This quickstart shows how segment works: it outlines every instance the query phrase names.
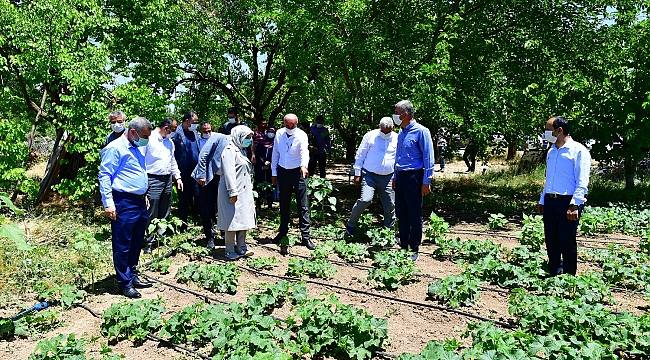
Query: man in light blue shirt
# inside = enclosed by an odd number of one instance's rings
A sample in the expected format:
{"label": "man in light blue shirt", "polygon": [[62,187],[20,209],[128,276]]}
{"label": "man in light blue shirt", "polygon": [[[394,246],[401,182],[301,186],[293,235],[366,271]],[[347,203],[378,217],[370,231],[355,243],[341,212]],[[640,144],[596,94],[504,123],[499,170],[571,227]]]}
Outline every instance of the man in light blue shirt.
{"label": "man in light blue shirt", "polygon": [[145,164],[145,158],[138,148],[147,145],[152,129],[151,123],[143,117],[137,117],[130,121],[128,130],[121,136],[106,146],[101,152],[101,159],[99,175],[99,185],[106,216],[111,220],[113,260],[117,278],[118,285],[124,295],[130,298],[138,298],[142,296],[135,288],[151,287],[152,283],[142,281],[138,278],[136,270],[148,220],[146,192],[148,188],[148,179]]}
{"label": "man in light blue shirt", "polygon": [[546,124],[545,138],[552,144],[547,154],[547,164],[545,185],[538,206],[538,211],[544,218],[545,242],[549,259],[548,263],[549,275],[554,276],[563,273],[575,275],[577,270],[577,250],[576,235],[578,224],[586,199],[591,161],[591,157],[586,147],[572,139],[570,135],[570,126],[568,120],[561,116],[556,116],[549,119]]}
{"label": "man in light blue shirt", "polygon": [[400,247],[405,250],[409,249],[415,253],[412,257],[413,261],[417,261],[419,248],[422,237],[422,213],[423,197],[431,192],[430,185],[434,170],[434,155],[433,142],[429,129],[416,122],[414,118],[414,108],[411,102],[406,99],[397,103],[393,117],[394,123],[402,128],[398,136],[394,176],[392,185],[395,192],[395,208],[399,226]]}

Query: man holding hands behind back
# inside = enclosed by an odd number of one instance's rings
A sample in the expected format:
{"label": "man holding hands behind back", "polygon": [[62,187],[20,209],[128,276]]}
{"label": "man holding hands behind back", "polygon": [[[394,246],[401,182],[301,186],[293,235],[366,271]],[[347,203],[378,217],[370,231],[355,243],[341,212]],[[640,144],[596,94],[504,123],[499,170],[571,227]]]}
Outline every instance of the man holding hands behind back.
{"label": "man holding hands behind back", "polygon": [[591,157],[585,146],[573,140],[570,135],[570,126],[568,120],[561,116],[556,116],[549,119],[546,124],[545,137],[552,145],[548,151],[545,183],[538,206],[538,212],[543,215],[545,236],[548,258],[548,268],[550,276],[555,276],[563,273],[575,275],[577,270],[577,250],[576,235],[578,223],[585,203],[591,162]]}
{"label": "man holding hands behind back", "polygon": [[148,201],[146,195],[148,187],[148,179],[145,164],[145,157],[138,148],[146,146],[153,127],[147,119],[142,117],[135,117],[130,123],[128,128],[121,137],[107,145],[101,152],[101,159],[99,175],[99,185],[106,216],[111,220],[112,245],[114,266],[116,271],[117,281],[123,295],[130,298],[138,298],[142,296],[135,288],[143,288],[153,286],[150,282],[141,281],[138,277],[136,270],[148,221]]}
{"label": "man holding hands behind back", "polygon": [[274,139],[271,167],[272,173],[272,184],[279,186],[279,200],[281,221],[278,235],[274,238],[273,243],[279,243],[282,238],[288,234],[290,211],[291,194],[295,192],[299,217],[299,223],[303,245],[312,251],[315,247],[310,238],[310,220],[307,193],[307,185],[309,154],[307,133],[297,128],[298,120],[296,114],[287,114],[284,118],[285,127],[278,130]]}

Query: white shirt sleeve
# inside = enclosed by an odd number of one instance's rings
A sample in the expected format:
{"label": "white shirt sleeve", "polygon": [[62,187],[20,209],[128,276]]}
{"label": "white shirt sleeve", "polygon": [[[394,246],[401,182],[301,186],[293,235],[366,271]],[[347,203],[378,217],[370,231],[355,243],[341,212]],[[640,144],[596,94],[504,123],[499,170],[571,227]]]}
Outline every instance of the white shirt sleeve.
{"label": "white shirt sleeve", "polygon": [[355,162],[353,166],[355,172],[355,176],[361,176],[362,169],[369,149],[370,145],[369,139],[372,132],[367,132],[364,136],[360,145],[356,153]]}

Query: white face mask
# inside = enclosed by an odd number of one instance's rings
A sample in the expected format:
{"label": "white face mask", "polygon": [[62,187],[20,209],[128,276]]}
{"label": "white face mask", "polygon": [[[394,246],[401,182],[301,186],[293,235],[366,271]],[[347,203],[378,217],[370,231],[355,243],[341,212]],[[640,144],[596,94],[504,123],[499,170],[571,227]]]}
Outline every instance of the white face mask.
{"label": "white face mask", "polygon": [[395,125],[399,126],[402,122],[401,118],[400,120],[400,115],[396,114],[393,114],[393,121],[395,124]]}
{"label": "white face mask", "polygon": [[268,138],[273,139],[275,137],[275,133],[267,133]]}
{"label": "white face mask", "polygon": [[122,123],[116,122],[117,123],[112,123],[110,124],[111,128],[114,132],[119,133],[123,132],[125,130],[125,126],[123,122]]}
{"label": "white face mask", "polygon": [[202,135],[201,133],[201,138],[205,140],[209,139],[211,135],[210,133],[203,133]]}
{"label": "white face mask", "polygon": [[234,124],[236,120],[234,117],[230,117],[229,119],[228,117],[228,121],[230,124]]}
{"label": "white face mask", "polygon": [[392,132],[386,133],[384,133],[380,131],[380,134],[379,134],[382,139],[387,140],[391,138]]}
{"label": "white face mask", "polygon": [[286,134],[289,135],[294,135],[296,128],[290,129],[287,128],[286,130]]}
{"label": "white face mask", "polygon": [[552,135],[552,131],[550,130],[546,130],[545,133],[545,137],[547,141],[554,144],[557,140],[557,137]]}
{"label": "white face mask", "polygon": [[194,124],[190,124],[189,129],[191,131],[196,131],[198,124],[192,123]]}

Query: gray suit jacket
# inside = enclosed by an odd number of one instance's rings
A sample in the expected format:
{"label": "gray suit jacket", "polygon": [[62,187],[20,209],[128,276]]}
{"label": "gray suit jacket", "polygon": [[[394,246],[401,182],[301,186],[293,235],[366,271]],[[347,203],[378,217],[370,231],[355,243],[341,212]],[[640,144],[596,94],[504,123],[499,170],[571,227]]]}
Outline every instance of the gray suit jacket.
{"label": "gray suit jacket", "polygon": [[195,180],[206,179],[206,184],[208,184],[213,178],[217,176],[217,172],[221,166],[221,155],[223,151],[230,142],[230,136],[217,133],[212,133],[212,136],[207,141],[199,154],[198,163],[193,172],[192,171],[192,176]]}

